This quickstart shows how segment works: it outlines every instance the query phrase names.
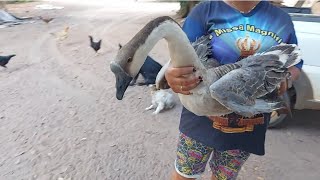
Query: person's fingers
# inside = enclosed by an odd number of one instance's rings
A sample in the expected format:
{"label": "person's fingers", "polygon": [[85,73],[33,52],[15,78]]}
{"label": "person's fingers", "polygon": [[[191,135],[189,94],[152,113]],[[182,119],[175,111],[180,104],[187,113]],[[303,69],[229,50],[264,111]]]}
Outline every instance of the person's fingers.
{"label": "person's fingers", "polygon": [[175,68],[169,67],[171,68],[168,68],[165,74],[168,84],[174,92],[183,94],[187,95],[191,94],[190,91],[191,90],[197,86],[202,80],[202,78],[201,77],[197,77],[193,75],[192,75],[195,71],[193,67],[187,67]]}
{"label": "person's fingers", "polygon": [[170,68],[167,71],[167,73],[175,77],[179,77],[184,75],[193,74],[191,73],[195,72],[194,67],[185,67],[173,68],[174,67]]}
{"label": "person's fingers", "polygon": [[288,87],[287,81],[282,81],[280,85],[280,87],[278,91],[278,94],[281,95],[285,93],[287,91]]}
{"label": "person's fingers", "polygon": [[181,91],[181,89],[177,87],[175,88],[170,88],[176,93],[178,93],[186,95],[190,95],[193,94],[189,91]]}
{"label": "person's fingers", "polygon": [[188,95],[192,93],[189,92],[196,87],[196,85],[197,87],[199,83],[203,81],[199,81],[195,83],[187,86],[172,86],[171,88],[174,92]]}
{"label": "person's fingers", "polygon": [[182,92],[182,86],[171,86],[171,88],[175,93],[179,93]]}
{"label": "person's fingers", "polygon": [[196,83],[190,84],[186,86],[184,86],[182,87],[183,91],[189,91],[193,89],[198,86],[200,82],[203,82],[201,81],[197,81]]}
{"label": "person's fingers", "polygon": [[180,94],[189,95],[193,94],[192,93],[188,91],[183,91],[181,92],[180,93]]}
{"label": "person's fingers", "polygon": [[188,86],[194,84],[198,82],[203,78],[199,77],[196,77],[192,75],[193,76],[184,77],[172,78],[170,84],[173,86]]}

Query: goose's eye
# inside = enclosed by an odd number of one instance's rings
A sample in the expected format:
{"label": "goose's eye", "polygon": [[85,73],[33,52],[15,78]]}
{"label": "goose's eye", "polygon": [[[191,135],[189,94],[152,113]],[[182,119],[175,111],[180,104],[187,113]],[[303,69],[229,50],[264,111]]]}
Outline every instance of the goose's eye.
{"label": "goose's eye", "polygon": [[129,63],[131,63],[133,59],[131,58],[133,57],[129,57],[127,61]]}

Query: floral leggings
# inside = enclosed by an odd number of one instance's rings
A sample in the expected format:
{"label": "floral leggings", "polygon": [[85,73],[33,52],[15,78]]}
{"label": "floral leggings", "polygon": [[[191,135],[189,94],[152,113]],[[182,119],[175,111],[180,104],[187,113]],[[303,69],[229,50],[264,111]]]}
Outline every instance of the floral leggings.
{"label": "floral leggings", "polygon": [[200,176],[205,170],[206,165],[212,153],[212,156],[209,162],[210,167],[213,173],[218,180],[235,180],[241,167],[248,158],[250,154],[247,152],[239,150],[235,150],[219,151],[207,146],[188,137],[181,132],[179,136],[179,141],[177,151],[177,158],[175,162],[175,166],[177,173],[186,178],[199,178]]}

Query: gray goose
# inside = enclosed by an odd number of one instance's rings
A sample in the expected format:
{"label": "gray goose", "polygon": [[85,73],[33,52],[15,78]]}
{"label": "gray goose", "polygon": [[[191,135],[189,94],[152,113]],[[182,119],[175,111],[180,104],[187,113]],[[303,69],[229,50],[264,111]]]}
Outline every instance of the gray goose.
{"label": "gray goose", "polygon": [[159,83],[164,76],[165,69],[169,64],[174,67],[194,66],[196,70],[195,75],[203,77],[203,81],[191,91],[192,95],[188,95],[178,94],[180,100],[184,107],[198,116],[219,116],[235,112],[246,117],[250,117],[256,114],[268,112],[281,108],[286,107],[280,99],[273,100],[263,97],[277,88],[282,80],[289,76],[287,69],[300,61],[300,53],[299,48],[295,45],[287,44],[283,44],[275,46],[263,53],[250,56],[236,63],[218,66],[217,61],[208,58],[211,50],[210,48],[211,36],[207,35],[200,38],[193,44],[190,43],[186,35],[178,24],[171,17],[163,16],[150,21],[120,50],[116,56],[115,60],[110,63],[110,67],[116,78],[116,96],[118,100],[122,99],[126,90],[132,79],[139,71],[149,53],[159,40],[164,39],[168,42],[168,47],[170,54],[170,60],[158,74],[157,82]]}

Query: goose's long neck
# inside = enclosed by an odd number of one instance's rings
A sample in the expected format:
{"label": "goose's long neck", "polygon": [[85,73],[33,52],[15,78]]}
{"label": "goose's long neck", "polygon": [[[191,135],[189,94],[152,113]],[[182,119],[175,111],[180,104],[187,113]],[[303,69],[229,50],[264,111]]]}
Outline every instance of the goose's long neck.
{"label": "goose's long neck", "polygon": [[197,59],[197,54],[196,54],[194,49],[191,45],[186,35],[178,24],[172,21],[166,21],[160,25],[151,33],[150,37],[150,41],[156,41],[156,42],[163,38],[168,42],[168,46],[170,54],[171,62],[171,64],[175,67],[179,67],[184,66],[193,65]]}
{"label": "goose's long neck", "polygon": [[[194,49],[188,39],[186,35],[178,24],[170,19],[166,19],[168,20],[163,21],[158,24],[150,23],[145,26],[145,29],[150,29],[142,31],[133,38],[137,39],[144,36],[148,36],[143,43],[137,43],[139,47],[134,54],[135,58],[141,62],[133,62],[133,64],[136,63],[141,67],[145,60],[148,54],[157,43],[159,40],[164,39],[168,42],[168,46],[170,54],[171,62],[172,66],[175,67],[189,66],[194,65],[195,61],[198,57]],[[137,69],[133,69],[138,66],[134,66],[129,67],[128,71],[133,73]]]}

